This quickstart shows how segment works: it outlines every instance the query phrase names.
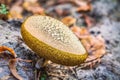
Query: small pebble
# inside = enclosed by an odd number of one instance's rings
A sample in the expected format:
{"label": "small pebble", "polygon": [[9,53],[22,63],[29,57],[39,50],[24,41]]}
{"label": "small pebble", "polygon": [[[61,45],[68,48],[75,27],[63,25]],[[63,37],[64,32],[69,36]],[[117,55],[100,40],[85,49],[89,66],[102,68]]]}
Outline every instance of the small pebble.
{"label": "small pebble", "polygon": [[106,45],[107,44],[110,44],[110,41],[109,40],[105,40]]}
{"label": "small pebble", "polygon": [[98,31],[97,34],[100,34],[102,32]]}
{"label": "small pebble", "polygon": [[5,38],[6,39],[8,39],[7,35]]}
{"label": "small pebble", "polygon": [[120,42],[116,40],[115,39],[115,43],[118,44]]}
{"label": "small pebble", "polygon": [[95,34],[95,32],[94,31],[90,31],[91,34]]}

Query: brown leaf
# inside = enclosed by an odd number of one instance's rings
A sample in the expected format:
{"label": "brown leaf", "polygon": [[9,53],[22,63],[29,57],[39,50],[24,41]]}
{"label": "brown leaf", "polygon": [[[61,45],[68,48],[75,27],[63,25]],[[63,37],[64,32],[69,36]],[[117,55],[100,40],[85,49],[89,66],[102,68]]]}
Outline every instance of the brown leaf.
{"label": "brown leaf", "polygon": [[22,15],[23,9],[21,5],[22,4],[22,0],[20,0],[18,1],[12,5],[12,6],[9,11],[8,15],[8,19],[22,19],[24,17]]}
{"label": "brown leaf", "polygon": [[[23,61],[28,62],[32,62],[32,60],[25,60],[20,58],[16,58],[17,56],[13,49],[10,48],[6,46],[0,46],[0,53],[7,50],[8,51],[13,55],[15,59],[10,59],[9,64],[9,66],[10,70],[14,77],[15,77],[20,80],[24,80],[23,79],[20,75],[19,76],[16,69],[16,65],[17,61]],[[6,57],[6,56],[5,55],[5,57]]]}
{"label": "brown leaf", "polygon": [[10,4],[12,0],[0,0],[0,4],[10,5]]}
{"label": "brown leaf", "polygon": [[16,65],[17,61],[32,62],[32,60],[26,60],[19,58],[15,58],[17,59],[10,59],[9,64],[9,66],[10,70],[14,77],[15,77],[20,80],[24,80],[23,79],[20,75],[19,76],[16,69]]}
{"label": "brown leaf", "polygon": [[[64,4],[64,3],[71,3],[77,6],[84,6],[91,2],[89,0],[58,0],[58,1],[56,1],[57,3],[59,3],[59,4]],[[55,2],[55,1],[54,2]]]}
{"label": "brown leaf", "polygon": [[32,60],[25,60],[20,58],[16,58],[20,61],[28,62],[32,62]]}
{"label": "brown leaf", "polygon": [[90,34],[88,30],[84,27],[82,27],[82,28],[77,26],[73,26],[72,28],[71,26],[71,29],[81,41],[84,46],[86,49],[88,53],[89,54],[87,59],[86,59],[85,63],[81,64],[85,66],[87,65],[92,66],[94,66],[96,62],[100,62],[100,58],[105,54],[105,42],[101,35],[94,36]]}
{"label": "brown leaf", "polygon": [[[82,3],[84,2],[79,2],[79,7],[77,8],[76,9],[77,12],[86,11],[91,11],[92,10],[92,6],[91,3],[88,2],[84,3],[86,2]],[[76,3],[77,3],[77,2],[76,1]]]}
{"label": "brown leaf", "polygon": [[88,38],[89,33],[87,29],[83,27],[74,26],[72,27],[71,28],[71,29],[76,35],[79,39]]}
{"label": "brown leaf", "polygon": [[[87,45],[90,45],[89,49],[86,50],[89,52],[91,52],[91,55],[89,55],[86,61],[87,62],[89,62],[93,60],[98,59],[98,61],[100,57],[101,58],[105,53],[105,46],[104,39],[100,36],[102,35],[99,35],[96,37],[93,36],[87,39],[90,39],[87,41],[89,41]],[[86,45],[83,46],[88,47]],[[85,44],[84,41],[83,44]]]}
{"label": "brown leaf", "polygon": [[17,56],[13,49],[6,46],[0,46],[0,52],[4,51],[8,51],[12,54],[15,59]]}
{"label": "brown leaf", "polygon": [[68,0],[70,1],[76,5],[79,6],[85,6],[90,2],[83,0]]}
{"label": "brown leaf", "polygon": [[10,11],[8,15],[7,14],[9,20],[10,19],[22,19],[24,17],[21,15],[22,14],[16,11]]}
{"label": "brown leaf", "polygon": [[85,39],[81,39],[82,44],[83,44],[87,51],[89,51],[91,46],[87,40]]}
{"label": "brown leaf", "polygon": [[11,59],[9,62],[9,66],[10,70],[14,77],[15,77],[19,80],[23,80],[23,78],[19,75],[18,74],[16,68],[17,59]]}
{"label": "brown leaf", "polygon": [[65,25],[70,26],[76,23],[76,19],[70,16],[66,16],[68,17],[65,17],[62,19],[61,20]]}
{"label": "brown leaf", "polygon": [[80,34],[81,30],[82,29],[78,26],[72,26],[71,29],[73,32],[78,33]]}
{"label": "brown leaf", "polygon": [[33,13],[34,14],[38,14],[45,15],[44,8],[43,8],[38,4],[40,3],[35,2],[25,1],[23,4],[23,8],[28,11]]}
{"label": "brown leaf", "polygon": [[83,16],[87,25],[87,27],[91,27],[93,24],[94,20],[90,17],[84,14],[83,15]]}
{"label": "brown leaf", "polygon": [[8,19],[7,15],[3,14],[0,14],[0,19],[5,20],[7,20]]}

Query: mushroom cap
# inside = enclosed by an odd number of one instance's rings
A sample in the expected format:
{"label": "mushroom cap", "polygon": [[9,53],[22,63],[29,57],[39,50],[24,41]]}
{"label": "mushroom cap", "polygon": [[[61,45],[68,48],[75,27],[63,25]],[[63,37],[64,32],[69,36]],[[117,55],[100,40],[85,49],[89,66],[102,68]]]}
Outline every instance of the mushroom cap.
{"label": "mushroom cap", "polygon": [[52,61],[52,62],[64,65],[71,66],[79,65],[79,64],[83,63],[86,59],[88,55],[85,49],[78,38],[77,38],[69,28],[61,22],[60,21],[50,17],[46,16],[34,15],[35,16],[28,17],[24,22],[22,25],[21,32],[24,41],[35,53],[44,58]]}

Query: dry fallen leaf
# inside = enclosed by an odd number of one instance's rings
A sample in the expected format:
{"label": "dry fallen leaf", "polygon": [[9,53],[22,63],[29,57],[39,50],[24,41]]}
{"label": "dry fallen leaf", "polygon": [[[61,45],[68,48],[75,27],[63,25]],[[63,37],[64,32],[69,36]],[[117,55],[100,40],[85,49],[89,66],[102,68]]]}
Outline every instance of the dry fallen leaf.
{"label": "dry fallen leaf", "polygon": [[101,35],[94,36],[90,34],[86,28],[81,28],[77,26],[73,26],[72,28],[71,26],[71,29],[81,41],[82,43],[86,49],[89,55],[85,62],[86,63],[81,64],[85,66],[84,67],[89,65],[90,67],[94,66],[96,62],[100,62],[100,58],[105,54],[105,42]]}
{"label": "dry fallen leaf", "polygon": [[14,59],[10,59],[9,63],[9,67],[11,72],[15,78],[17,78],[19,80],[23,80],[23,78],[19,75],[18,74],[16,69],[16,65],[18,61],[31,62],[33,61],[31,60],[24,60],[20,58],[16,58]]}
{"label": "dry fallen leaf", "polygon": [[71,29],[73,32],[78,33],[80,34],[81,28],[78,26],[72,26]]}
{"label": "dry fallen leaf", "polygon": [[61,20],[65,25],[70,26],[76,23],[76,19],[70,16],[66,16],[68,17],[65,17],[62,19]]}
{"label": "dry fallen leaf", "polygon": [[19,58],[15,58],[19,60],[18,61],[30,62],[32,62],[32,60],[26,60]]}
{"label": "dry fallen leaf", "polygon": [[88,1],[84,0],[70,0],[75,4],[79,6],[76,8],[77,13],[78,12],[85,11],[91,11],[92,10],[92,6],[89,0]]}
{"label": "dry fallen leaf", "polygon": [[89,1],[83,0],[68,0],[78,6],[83,6],[87,5]]}
{"label": "dry fallen leaf", "polygon": [[87,4],[82,6],[77,7],[76,10],[77,12],[86,11],[91,11],[92,9],[92,7],[90,3]]}
{"label": "dry fallen leaf", "polygon": [[9,62],[9,66],[10,70],[14,77],[15,77],[19,80],[23,80],[23,78],[19,75],[18,74],[16,68],[17,59],[11,59]]}
{"label": "dry fallen leaf", "polygon": [[[16,69],[16,65],[18,61],[31,62],[33,61],[31,60],[25,60],[20,58],[16,58],[17,56],[13,49],[10,48],[6,46],[0,46],[0,53],[2,53],[4,51],[9,51],[12,55],[14,58],[15,59],[10,59],[9,62],[9,66],[10,70],[14,77],[15,77],[19,80],[23,80],[23,78],[19,75],[18,74]],[[3,56],[6,57],[8,56]],[[12,58],[12,57],[11,56],[11,58]]]}
{"label": "dry fallen leaf", "polygon": [[[85,6],[89,3],[91,2],[88,0],[57,0],[59,1],[55,1],[60,4],[67,3],[71,3],[77,6]],[[55,2],[54,3],[55,5]]]}
{"label": "dry fallen leaf", "polygon": [[23,9],[21,5],[22,4],[22,0],[18,1],[12,5],[12,6],[9,11],[8,15],[8,19],[22,19],[24,17],[22,15]]}
{"label": "dry fallen leaf", "polygon": [[[16,58],[17,56],[13,49],[10,48],[6,46],[0,46],[0,52],[6,51],[6,50],[10,52],[14,57],[14,59],[10,59],[9,63],[9,67],[11,72],[17,79],[22,80],[23,80],[22,77],[21,77],[17,74],[16,67],[16,62],[19,60]],[[5,55],[5,57],[6,57],[6,56]]]}
{"label": "dry fallen leaf", "polygon": [[0,4],[10,5],[10,4],[12,0],[0,0]]}
{"label": "dry fallen leaf", "polygon": [[[104,56],[105,52],[105,44],[104,40],[101,36],[101,35],[96,36],[98,37],[93,36],[88,38],[88,41],[90,41],[86,44],[83,42],[83,45],[87,48],[87,52],[88,51],[90,55],[88,57],[85,62],[90,62],[86,64],[88,64],[92,63],[92,64],[94,67],[93,62],[95,65],[96,62],[100,62],[100,58]],[[91,45],[89,47],[87,45]],[[87,40],[87,39],[86,38],[86,40]]]}
{"label": "dry fallen leaf", "polygon": [[87,36],[89,33],[87,29],[83,27],[81,27],[74,25],[76,26],[72,26],[71,29],[76,35],[78,38],[83,38],[81,39],[85,38],[88,38],[88,36]]}
{"label": "dry fallen leaf", "polygon": [[23,4],[23,8],[28,11],[33,13],[34,14],[38,14],[45,15],[44,8],[41,7],[38,2],[25,1]]}
{"label": "dry fallen leaf", "polygon": [[7,15],[3,14],[0,14],[0,19],[5,20],[7,20],[8,19]]}
{"label": "dry fallen leaf", "polygon": [[8,15],[8,19],[22,19],[23,17],[20,12],[19,14],[17,11],[10,11]]}
{"label": "dry fallen leaf", "polygon": [[12,54],[15,59],[17,56],[13,49],[6,46],[0,46],[0,52],[7,51],[8,51]]}
{"label": "dry fallen leaf", "polygon": [[88,28],[92,26],[94,21],[92,18],[84,14],[83,15],[83,16],[87,25]]}

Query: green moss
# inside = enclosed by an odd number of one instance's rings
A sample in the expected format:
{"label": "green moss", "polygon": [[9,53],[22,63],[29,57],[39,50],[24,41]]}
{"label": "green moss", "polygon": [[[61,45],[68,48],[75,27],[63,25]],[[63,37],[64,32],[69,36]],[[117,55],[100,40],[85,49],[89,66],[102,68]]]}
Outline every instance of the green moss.
{"label": "green moss", "polygon": [[3,4],[1,4],[0,7],[0,14],[7,14],[8,12],[6,6]]}

